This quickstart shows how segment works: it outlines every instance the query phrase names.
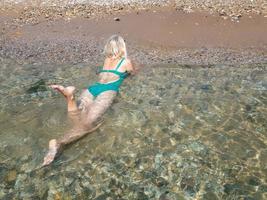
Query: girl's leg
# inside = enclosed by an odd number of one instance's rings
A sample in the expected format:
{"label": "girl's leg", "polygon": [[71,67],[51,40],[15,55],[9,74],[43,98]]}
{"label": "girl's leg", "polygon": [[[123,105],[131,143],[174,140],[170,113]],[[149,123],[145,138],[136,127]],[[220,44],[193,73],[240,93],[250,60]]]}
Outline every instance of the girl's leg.
{"label": "girl's leg", "polygon": [[79,104],[78,109],[82,112],[80,113],[85,114],[89,112],[90,108],[94,101],[94,96],[87,90],[89,89],[84,89],[78,101],[79,101]]}
{"label": "girl's leg", "polygon": [[75,111],[68,112],[68,116],[71,121],[73,122],[74,126],[79,126],[79,125],[81,122],[81,114],[83,115],[89,111],[90,107],[92,104],[94,100],[94,96],[87,90],[89,89],[84,89],[79,98],[77,102],[78,102],[78,109]]}
{"label": "girl's leg", "polygon": [[108,91],[102,92],[102,93],[98,95],[93,103],[94,104],[91,104],[89,112],[88,111],[85,115],[81,115],[81,120],[83,124],[87,125],[96,123],[103,115],[105,112],[111,105],[113,101],[116,96],[117,92],[110,90]]}
{"label": "girl's leg", "polygon": [[42,166],[45,166],[50,164],[60,152],[63,149],[64,145],[68,144],[77,140],[89,133],[94,131],[99,128],[102,124],[103,123],[100,123],[94,127],[90,129],[87,128],[89,127],[77,127],[77,126],[72,129],[65,134],[64,135],[64,136],[58,139],[53,139],[49,141],[49,150],[44,159]]}
{"label": "girl's leg", "polygon": [[73,86],[71,86],[65,87],[61,85],[50,85],[50,87],[58,91],[66,98],[67,102],[68,111],[70,112],[75,111],[79,110],[78,109],[77,105],[75,101],[74,96],[75,87]]}
{"label": "girl's leg", "polygon": [[82,119],[81,118],[80,123],[76,124],[72,130],[65,134],[60,138],[56,142],[61,145],[65,145],[75,141],[79,139],[85,135],[86,134],[94,130],[99,127],[98,126],[102,124],[100,120],[99,120],[107,109],[109,108],[112,103],[116,95],[116,91],[107,91],[102,93],[98,96],[97,97],[93,103],[90,102],[90,108],[85,108],[87,109],[85,113],[81,115]]}
{"label": "girl's leg", "polygon": [[81,115],[82,119],[81,118],[81,123],[78,124],[72,129],[60,138],[56,140],[54,139],[49,142],[49,151],[45,158],[44,159],[43,165],[49,165],[54,159],[60,149],[65,145],[75,141],[79,139],[89,133],[97,129],[101,124],[100,122],[97,126],[94,125],[97,121],[104,113],[109,107],[112,103],[116,95],[116,91],[107,91],[102,93],[98,96],[97,97],[94,102],[90,104],[90,109],[89,109]]}
{"label": "girl's leg", "polygon": [[66,98],[67,102],[68,116],[74,124],[78,123],[80,120],[80,111],[78,110],[76,102],[74,98],[74,93],[75,87],[71,86],[66,87],[59,85],[50,85],[50,87],[58,91]]}

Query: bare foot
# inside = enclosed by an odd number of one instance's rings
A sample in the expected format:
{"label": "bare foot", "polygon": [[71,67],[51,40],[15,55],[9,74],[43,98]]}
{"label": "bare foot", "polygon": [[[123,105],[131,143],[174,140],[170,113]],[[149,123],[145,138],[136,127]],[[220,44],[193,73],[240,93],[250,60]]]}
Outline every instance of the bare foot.
{"label": "bare foot", "polygon": [[73,94],[76,88],[73,86],[63,87],[65,86],[59,85],[51,85],[48,87],[52,87],[51,88],[58,91],[62,94],[67,98],[73,99]]}
{"label": "bare foot", "polygon": [[44,160],[42,166],[46,166],[53,162],[53,161],[55,158],[58,152],[59,147],[56,140],[54,139],[53,139],[49,141],[49,148],[48,152],[44,158]]}

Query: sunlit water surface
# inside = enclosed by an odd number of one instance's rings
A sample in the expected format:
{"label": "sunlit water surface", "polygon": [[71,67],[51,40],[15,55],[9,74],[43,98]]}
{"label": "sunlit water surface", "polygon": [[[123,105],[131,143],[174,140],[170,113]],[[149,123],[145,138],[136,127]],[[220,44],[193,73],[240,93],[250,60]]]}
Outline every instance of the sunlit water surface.
{"label": "sunlit water surface", "polygon": [[95,65],[62,65],[58,66],[37,64],[33,65],[20,64],[7,60],[1,60],[0,65],[0,187],[0,199],[151,199],[201,199],[205,200],[228,199],[267,199],[267,91],[267,72],[266,65],[243,66],[179,66],[169,65],[147,66],[136,76],[127,79],[111,109],[104,116],[105,122],[100,129],[67,147],[61,156],[49,167],[38,169],[46,152],[49,140],[60,136],[70,127],[66,113],[66,105],[64,99],[57,93],[48,89],[47,85],[54,83],[77,86],[77,97],[82,89],[96,80]]}

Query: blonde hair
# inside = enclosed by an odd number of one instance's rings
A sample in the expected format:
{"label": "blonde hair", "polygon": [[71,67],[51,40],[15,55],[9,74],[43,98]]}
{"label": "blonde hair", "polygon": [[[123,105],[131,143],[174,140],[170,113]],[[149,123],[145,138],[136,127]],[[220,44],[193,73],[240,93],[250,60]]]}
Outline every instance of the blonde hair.
{"label": "blonde hair", "polygon": [[126,45],[124,40],[121,36],[117,35],[112,35],[108,40],[104,48],[104,53],[106,57],[113,58],[113,59],[125,57],[126,58],[127,56]]}

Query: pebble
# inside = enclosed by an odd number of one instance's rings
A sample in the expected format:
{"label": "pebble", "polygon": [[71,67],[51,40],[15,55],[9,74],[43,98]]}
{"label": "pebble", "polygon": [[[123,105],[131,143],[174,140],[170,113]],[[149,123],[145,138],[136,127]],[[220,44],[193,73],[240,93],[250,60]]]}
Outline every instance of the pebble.
{"label": "pebble", "polygon": [[17,171],[16,170],[12,170],[8,172],[6,180],[7,182],[11,182],[15,180],[16,180],[17,175]]}
{"label": "pebble", "polygon": [[14,188],[17,190],[21,188],[24,184],[24,182],[27,178],[27,175],[25,174],[19,174],[17,177]]}

